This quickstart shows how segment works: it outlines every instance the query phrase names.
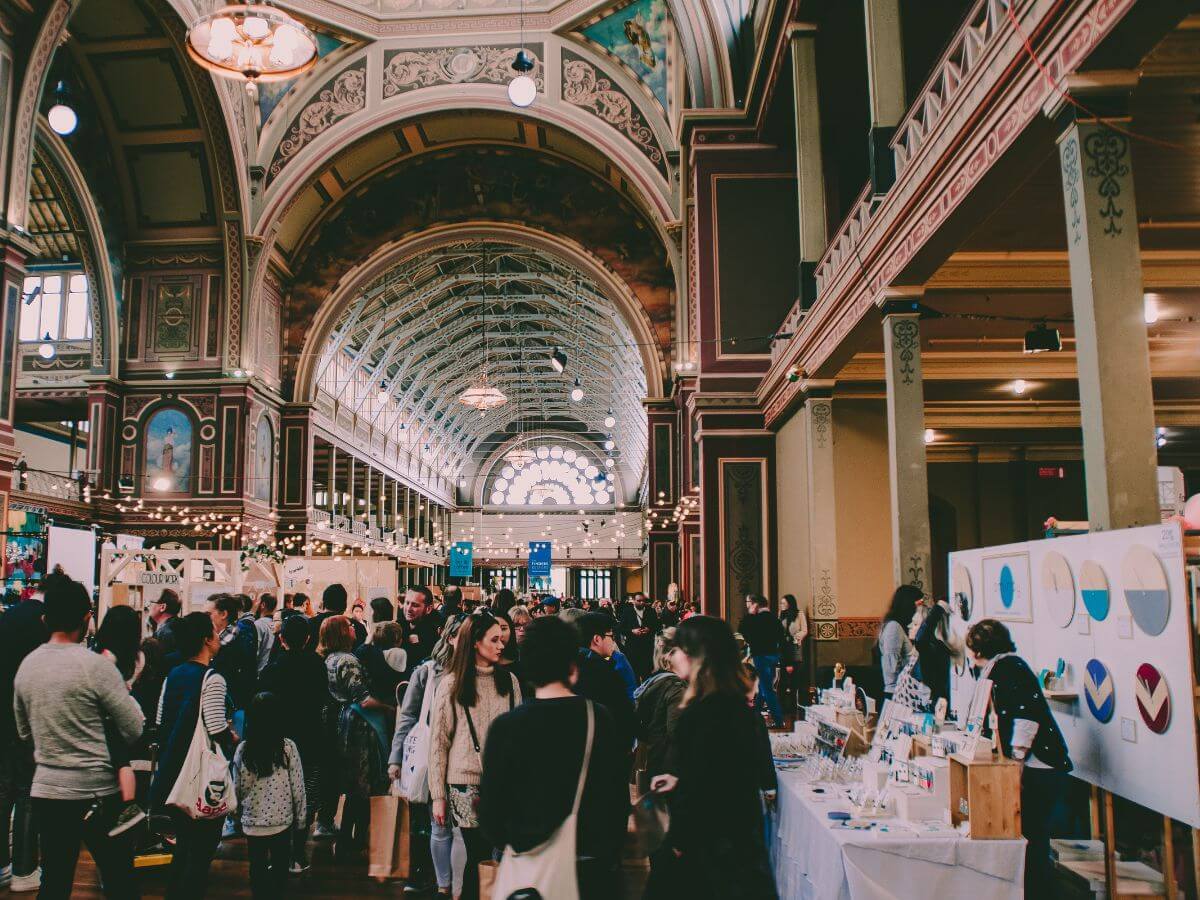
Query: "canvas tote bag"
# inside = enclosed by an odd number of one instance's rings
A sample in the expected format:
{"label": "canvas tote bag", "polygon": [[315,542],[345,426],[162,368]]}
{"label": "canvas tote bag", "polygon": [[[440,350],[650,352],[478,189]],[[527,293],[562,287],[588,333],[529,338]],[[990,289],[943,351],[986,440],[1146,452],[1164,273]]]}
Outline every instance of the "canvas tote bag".
{"label": "canvas tote bag", "polygon": [[578,882],[576,872],[577,818],[588,771],[594,736],[594,707],[589,699],[586,703],[587,724],[584,755],[572,809],[564,821],[543,844],[523,853],[516,853],[511,846],[506,846],[497,869],[490,900],[506,900],[516,891],[534,889],[546,900],[579,900]]}
{"label": "canvas tote bag", "polygon": [[425,683],[425,688],[418,720],[405,739],[403,747],[403,755],[399,785],[400,794],[412,803],[427,803],[431,800],[428,779],[428,769],[431,735],[430,721],[434,689],[434,673],[432,667]]}
{"label": "canvas tote bag", "polygon": [[201,687],[197,709],[197,722],[190,745],[179,774],[166,800],[166,805],[177,807],[193,819],[217,819],[237,811],[237,801],[228,762],[219,746],[211,740],[204,725],[202,709],[204,687],[213,672],[211,668],[205,675]]}

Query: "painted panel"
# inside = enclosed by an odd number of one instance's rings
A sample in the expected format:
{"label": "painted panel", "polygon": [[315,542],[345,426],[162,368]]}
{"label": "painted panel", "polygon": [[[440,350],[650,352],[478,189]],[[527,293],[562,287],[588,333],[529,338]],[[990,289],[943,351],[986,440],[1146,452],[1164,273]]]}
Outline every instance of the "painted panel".
{"label": "painted panel", "polygon": [[618,60],[645,85],[665,111],[670,105],[669,55],[673,37],[673,26],[665,0],[634,0],[581,29],[581,34],[589,41]]}
{"label": "painted panel", "polygon": [[221,439],[221,493],[232,493],[238,490],[238,469],[237,450],[240,438],[239,431],[239,411],[237,407],[229,406],[224,408]]}
{"label": "painted panel", "polygon": [[665,542],[661,542],[653,544],[653,599],[667,598],[669,584],[675,581],[674,574],[674,555],[675,547],[673,543]]}
{"label": "painted panel", "polygon": [[180,409],[168,407],[155,412],[147,422],[144,440],[144,471],[149,487],[157,492],[168,493],[189,493],[193,461],[193,426],[190,418]]}
{"label": "painted panel", "polygon": [[153,350],[157,353],[175,354],[188,352],[192,349],[196,299],[194,283],[161,283],[156,286],[154,301],[154,315]]}
{"label": "painted panel", "polygon": [[20,288],[14,283],[8,283],[6,290],[4,309],[3,343],[0,355],[0,362],[3,366],[3,372],[0,376],[0,418],[7,421],[12,421],[13,387],[13,355],[15,351],[15,340],[19,311],[18,307],[20,294]]}
{"label": "painted panel", "polygon": [[761,459],[747,460],[721,460],[722,587],[723,609],[729,613],[741,611],[746,594],[764,594],[766,587],[764,578],[766,549],[764,491],[764,465]]}
{"label": "painted panel", "polygon": [[654,442],[654,468],[653,487],[656,501],[658,492],[665,492],[667,499],[674,499],[674,485],[672,475],[672,467],[673,453],[671,427],[667,424],[655,424],[653,428]]}
{"label": "painted panel", "polygon": [[263,501],[270,502],[272,494],[274,454],[274,438],[272,426],[268,416],[264,413],[258,420],[255,438],[252,496]]}

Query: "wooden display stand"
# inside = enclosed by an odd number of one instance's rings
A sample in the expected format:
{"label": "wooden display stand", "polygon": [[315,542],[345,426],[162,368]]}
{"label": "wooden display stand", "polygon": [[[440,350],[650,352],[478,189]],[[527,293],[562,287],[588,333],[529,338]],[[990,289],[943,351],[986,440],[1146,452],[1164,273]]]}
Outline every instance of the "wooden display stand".
{"label": "wooden display stand", "polygon": [[[1022,836],[1020,798],[1022,763],[1010,759],[971,760],[956,754],[949,757],[950,773],[950,822],[956,828],[964,821],[970,821],[970,838],[975,839],[1018,839]],[[962,812],[964,800],[966,812]]]}
{"label": "wooden display stand", "polygon": [[847,708],[837,708],[835,712],[835,719],[837,724],[850,730],[850,738],[846,748],[846,756],[863,756],[870,750],[877,720],[877,713],[864,718],[863,714],[855,709]]}

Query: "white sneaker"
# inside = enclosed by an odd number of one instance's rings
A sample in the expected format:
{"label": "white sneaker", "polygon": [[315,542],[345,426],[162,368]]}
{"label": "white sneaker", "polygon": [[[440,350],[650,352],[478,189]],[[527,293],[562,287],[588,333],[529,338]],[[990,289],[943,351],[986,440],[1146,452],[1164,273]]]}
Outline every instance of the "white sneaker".
{"label": "white sneaker", "polygon": [[41,885],[41,868],[39,867],[29,874],[24,876],[18,875],[13,875],[11,880],[10,887],[10,892],[34,892],[39,890]]}
{"label": "white sneaker", "polygon": [[4,888],[8,886],[12,879],[12,870],[11,865],[3,867],[0,867],[0,888]]}

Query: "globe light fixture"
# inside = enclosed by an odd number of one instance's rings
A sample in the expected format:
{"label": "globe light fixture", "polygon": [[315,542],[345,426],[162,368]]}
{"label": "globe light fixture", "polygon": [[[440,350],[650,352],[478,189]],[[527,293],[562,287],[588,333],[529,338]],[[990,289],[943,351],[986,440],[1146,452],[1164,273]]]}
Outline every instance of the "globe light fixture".
{"label": "globe light fixture", "polygon": [[584,396],[584,391],[582,387],[580,379],[577,377],[573,388],[570,394],[571,400],[575,402],[581,402]]}
{"label": "globe light fixture", "polygon": [[189,55],[197,64],[219,76],[244,81],[252,92],[256,83],[293,79],[312,67],[318,59],[316,40],[311,31],[282,10],[259,3],[231,3],[197,19],[188,31],[186,47]]}
{"label": "globe light fixture", "polygon": [[604,420],[604,426],[611,429],[615,426],[616,422],[612,409],[610,408],[606,417]]}
{"label": "globe light fixture", "polygon": [[55,104],[47,111],[47,121],[53,131],[61,136],[68,136],[76,130],[78,123],[78,117],[75,111],[69,103],[69,96],[64,82],[59,81],[55,91]]}
{"label": "globe light fixture", "polygon": [[38,345],[38,354],[42,359],[47,360],[53,359],[56,354],[56,349],[53,343],[50,333],[46,332],[41,343]]}

